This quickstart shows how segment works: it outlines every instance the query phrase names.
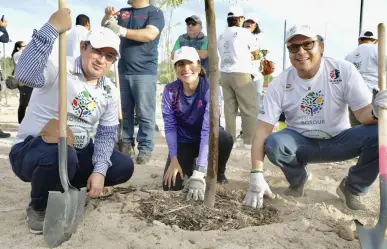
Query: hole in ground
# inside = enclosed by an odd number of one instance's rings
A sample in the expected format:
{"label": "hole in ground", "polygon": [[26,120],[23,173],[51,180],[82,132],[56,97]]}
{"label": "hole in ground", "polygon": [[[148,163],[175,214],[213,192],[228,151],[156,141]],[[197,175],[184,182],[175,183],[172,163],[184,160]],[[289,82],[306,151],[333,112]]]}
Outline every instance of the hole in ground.
{"label": "hole in ground", "polygon": [[180,229],[194,231],[222,230],[239,229],[251,226],[258,226],[271,224],[279,222],[279,211],[272,206],[264,205],[263,209],[258,210],[244,205],[242,203],[246,193],[247,192],[239,190],[233,191],[228,190],[223,187],[218,187],[216,196],[215,207],[211,208],[204,206],[203,202],[185,201],[186,194],[179,192],[156,192],[151,194],[150,198],[139,200],[139,211],[134,213],[137,218],[151,222],[157,220],[167,225],[177,225]]}

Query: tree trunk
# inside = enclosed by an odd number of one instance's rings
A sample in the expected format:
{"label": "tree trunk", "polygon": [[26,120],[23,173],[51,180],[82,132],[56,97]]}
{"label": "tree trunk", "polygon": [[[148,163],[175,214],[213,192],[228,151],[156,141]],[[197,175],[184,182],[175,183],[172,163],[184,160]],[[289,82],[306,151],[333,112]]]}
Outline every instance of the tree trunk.
{"label": "tree trunk", "polygon": [[219,127],[218,104],[218,89],[219,85],[218,54],[217,52],[215,14],[214,7],[214,0],[205,0],[205,7],[207,27],[209,59],[210,81],[210,124],[209,147],[209,152],[205,195],[204,204],[209,207],[214,207],[217,181],[218,161],[218,147]]}

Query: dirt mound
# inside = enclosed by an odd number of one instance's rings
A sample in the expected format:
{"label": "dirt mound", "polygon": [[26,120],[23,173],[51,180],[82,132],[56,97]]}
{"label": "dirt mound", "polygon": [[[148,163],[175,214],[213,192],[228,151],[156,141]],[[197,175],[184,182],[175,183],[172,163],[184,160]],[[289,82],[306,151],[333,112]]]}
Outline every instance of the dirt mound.
{"label": "dirt mound", "polygon": [[156,220],[171,226],[175,225],[184,230],[197,231],[220,230],[240,229],[251,226],[260,226],[279,222],[279,213],[277,209],[271,206],[264,206],[264,208],[259,210],[242,205],[243,199],[246,193],[242,191],[230,191],[222,187],[218,187],[215,206],[214,208],[209,208],[203,205],[203,202],[185,201],[185,194],[181,192],[153,192],[150,197],[139,201],[139,210],[136,214],[137,218],[144,219],[150,222]]}

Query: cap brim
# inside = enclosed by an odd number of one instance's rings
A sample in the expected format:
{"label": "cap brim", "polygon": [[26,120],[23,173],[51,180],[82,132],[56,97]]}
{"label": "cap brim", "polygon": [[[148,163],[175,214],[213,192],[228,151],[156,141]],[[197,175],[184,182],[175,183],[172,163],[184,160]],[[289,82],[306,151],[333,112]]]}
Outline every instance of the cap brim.
{"label": "cap brim", "polygon": [[293,38],[298,35],[304,36],[308,38],[314,37],[318,35],[319,34],[315,34],[303,32],[298,32],[300,33],[295,33],[288,37],[285,42],[286,43]]}
{"label": "cap brim", "polygon": [[120,56],[119,48],[115,48],[113,45],[107,44],[103,41],[102,40],[94,41],[94,42],[90,40],[89,41],[92,46],[93,47],[97,49],[106,48],[111,48],[115,50],[117,54],[117,57],[119,60]]}

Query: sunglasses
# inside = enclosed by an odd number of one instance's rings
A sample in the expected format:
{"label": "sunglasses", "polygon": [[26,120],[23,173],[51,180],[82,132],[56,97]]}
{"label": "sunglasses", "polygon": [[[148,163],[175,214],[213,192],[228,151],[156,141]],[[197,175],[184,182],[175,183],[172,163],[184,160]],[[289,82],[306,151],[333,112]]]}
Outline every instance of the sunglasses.
{"label": "sunglasses", "polygon": [[320,40],[314,40],[312,41],[305,41],[300,44],[292,44],[288,46],[287,47],[289,52],[291,53],[295,53],[299,52],[301,46],[304,50],[308,51],[313,49],[316,42],[320,42]]}
{"label": "sunglasses", "polygon": [[191,26],[189,25],[196,26],[197,24],[197,23],[193,21],[189,21],[185,24],[187,24],[187,26]]}

